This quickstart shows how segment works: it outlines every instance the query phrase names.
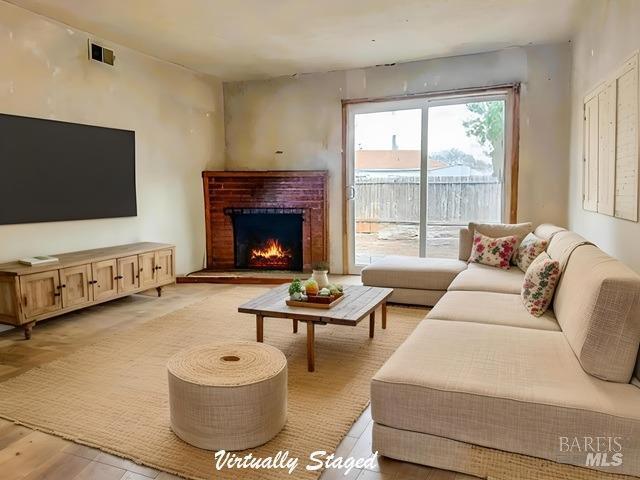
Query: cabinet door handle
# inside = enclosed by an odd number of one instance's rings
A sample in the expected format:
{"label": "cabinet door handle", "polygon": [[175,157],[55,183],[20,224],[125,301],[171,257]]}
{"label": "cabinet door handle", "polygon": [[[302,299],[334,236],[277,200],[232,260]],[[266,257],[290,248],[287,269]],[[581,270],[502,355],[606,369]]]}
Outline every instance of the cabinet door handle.
{"label": "cabinet door handle", "polygon": [[58,297],[61,296],[61,293],[57,292],[59,293],[54,293],[54,297]]}
{"label": "cabinet door handle", "polygon": [[90,285],[96,284],[99,282],[96,280],[92,280],[88,282]]}
{"label": "cabinet door handle", "polygon": [[121,275],[118,275],[114,277],[115,280],[119,280],[125,278]]}
{"label": "cabinet door handle", "polygon": [[59,285],[58,284],[57,289],[61,289],[66,288],[66,284],[61,284],[63,285]]}
{"label": "cabinet door handle", "polygon": [[24,306],[27,306],[28,302],[27,296],[25,295],[24,294],[23,299]]}

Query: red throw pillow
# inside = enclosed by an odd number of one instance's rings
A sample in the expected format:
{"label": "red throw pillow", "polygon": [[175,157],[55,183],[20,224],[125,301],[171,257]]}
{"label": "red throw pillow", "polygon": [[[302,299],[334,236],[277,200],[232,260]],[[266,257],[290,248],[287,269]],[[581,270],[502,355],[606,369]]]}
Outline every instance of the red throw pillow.
{"label": "red throw pillow", "polygon": [[468,262],[478,263],[496,267],[503,269],[510,269],[510,260],[513,255],[518,238],[514,236],[495,238],[488,237],[475,231],[472,246],[472,251]]}

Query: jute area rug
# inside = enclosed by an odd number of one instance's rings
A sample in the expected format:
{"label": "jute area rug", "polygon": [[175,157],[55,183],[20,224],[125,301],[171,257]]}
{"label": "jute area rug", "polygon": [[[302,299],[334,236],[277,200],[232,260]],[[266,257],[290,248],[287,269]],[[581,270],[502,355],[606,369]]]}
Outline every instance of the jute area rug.
{"label": "jute area rug", "polygon": [[[288,418],[285,428],[271,442],[251,450],[253,456],[265,458],[282,451],[300,459],[300,464],[292,476],[284,469],[238,470],[216,470],[213,453],[190,446],[175,436],[170,429],[166,364],[169,357],[183,348],[206,343],[236,340],[255,340],[255,317],[237,312],[238,305],[264,292],[265,287],[227,287],[204,300],[164,316],[108,336],[63,358],[27,372],[0,384],[0,416],[7,419],[130,459],[138,463],[189,478],[275,479],[280,478],[316,478],[320,473],[305,471],[310,453],[318,450],[333,451],[369,402],[370,379],[425,315],[424,310],[395,307],[389,307],[387,330],[382,330],[378,319],[374,339],[369,339],[367,318],[357,327],[327,325],[316,328],[316,373],[306,371],[306,337],[304,327],[293,335],[291,321],[280,319],[265,319],[265,341],[283,351],[288,361]],[[249,451],[237,453],[245,456]]]}

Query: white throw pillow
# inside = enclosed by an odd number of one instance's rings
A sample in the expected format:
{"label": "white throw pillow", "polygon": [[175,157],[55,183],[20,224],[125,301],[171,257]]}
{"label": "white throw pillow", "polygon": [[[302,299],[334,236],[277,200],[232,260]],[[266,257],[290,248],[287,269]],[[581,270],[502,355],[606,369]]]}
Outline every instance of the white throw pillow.
{"label": "white throw pillow", "polygon": [[496,267],[503,269],[510,269],[510,261],[513,254],[518,237],[512,236],[497,238],[491,238],[476,232],[473,239],[471,255],[468,262],[474,263],[478,263]]}
{"label": "white throw pillow", "polygon": [[558,261],[553,259],[544,251],[532,262],[526,272],[521,292],[521,296],[525,307],[531,315],[538,317],[544,314],[551,303],[560,274],[560,265]]}
{"label": "white throw pillow", "polygon": [[543,252],[545,251],[548,245],[548,241],[539,237],[532,233],[529,233],[520,244],[517,248],[514,257],[514,263],[524,272],[526,272],[531,263]]}
{"label": "white throw pillow", "polygon": [[471,239],[472,239],[476,231],[486,236],[494,238],[498,238],[510,236],[517,236],[517,241],[515,246],[516,250],[520,243],[527,235],[533,231],[533,224],[530,222],[526,222],[517,224],[489,223],[481,223],[469,222],[468,227]]}

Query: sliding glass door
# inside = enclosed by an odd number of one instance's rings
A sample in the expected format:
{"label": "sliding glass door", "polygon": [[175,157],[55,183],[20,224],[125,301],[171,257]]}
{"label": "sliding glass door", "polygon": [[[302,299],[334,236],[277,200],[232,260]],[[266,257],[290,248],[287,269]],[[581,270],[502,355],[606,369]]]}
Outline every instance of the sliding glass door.
{"label": "sliding glass door", "polygon": [[499,222],[503,220],[507,205],[505,178],[507,145],[505,141],[508,122],[507,94],[499,92],[483,96],[447,98],[411,99],[389,102],[362,103],[349,105],[347,113],[347,161],[348,265],[350,273],[357,273],[362,267],[387,255],[400,255],[456,258],[458,253],[458,230],[470,221]]}
{"label": "sliding glass door", "polygon": [[421,109],[392,110],[354,114],[354,156],[352,193],[354,213],[354,249],[356,265],[366,265],[384,256],[402,251],[407,255],[420,255],[420,237],[419,232],[420,216],[421,134]]}

